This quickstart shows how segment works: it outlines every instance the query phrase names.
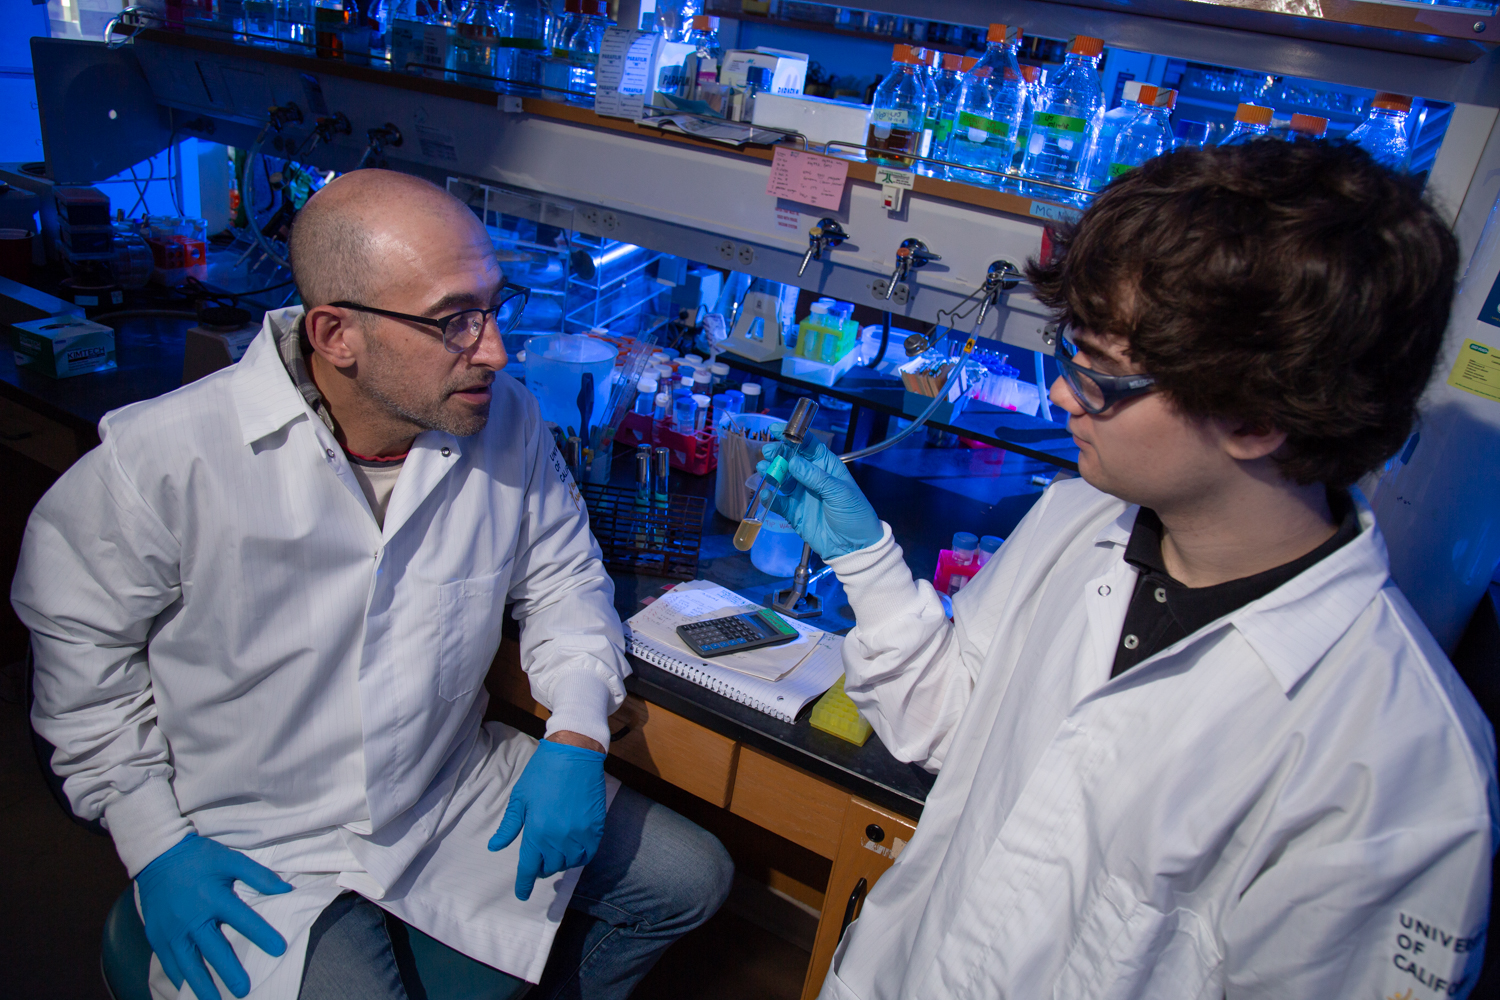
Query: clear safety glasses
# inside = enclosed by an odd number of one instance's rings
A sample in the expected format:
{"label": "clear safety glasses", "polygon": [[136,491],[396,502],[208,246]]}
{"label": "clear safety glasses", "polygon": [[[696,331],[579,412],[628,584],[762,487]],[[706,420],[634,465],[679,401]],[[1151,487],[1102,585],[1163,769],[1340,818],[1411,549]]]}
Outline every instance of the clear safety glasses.
{"label": "clear safety glasses", "polygon": [[1085,411],[1096,416],[1123,400],[1154,391],[1156,384],[1155,378],[1147,374],[1109,375],[1079,366],[1073,359],[1078,347],[1067,337],[1069,329],[1066,325],[1057,327],[1055,335],[1054,356],[1063,379]]}
{"label": "clear safety glasses", "polygon": [[440,318],[431,318],[368,306],[346,301],[331,302],[333,306],[405,321],[436,329],[440,334],[446,349],[455,354],[464,352],[478,342],[489,318],[493,317],[498,333],[503,335],[512,331],[518,326],[530,295],[530,288],[506,282],[501,290],[501,299],[489,309],[467,309]]}

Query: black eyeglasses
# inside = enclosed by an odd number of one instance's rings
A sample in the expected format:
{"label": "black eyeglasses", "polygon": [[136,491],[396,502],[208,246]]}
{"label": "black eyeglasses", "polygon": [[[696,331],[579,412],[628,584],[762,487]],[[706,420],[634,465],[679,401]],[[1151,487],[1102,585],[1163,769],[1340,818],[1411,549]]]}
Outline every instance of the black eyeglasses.
{"label": "black eyeglasses", "polygon": [[1087,413],[1098,415],[1123,400],[1148,393],[1155,389],[1156,381],[1154,377],[1146,374],[1120,375],[1108,375],[1078,365],[1072,360],[1078,349],[1066,336],[1067,326],[1059,326],[1055,331],[1054,356],[1063,378],[1079,403]]}
{"label": "black eyeglasses", "polygon": [[489,317],[493,316],[497,330],[502,335],[509,333],[518,326],[530,295],[530,288],[506,282],[501,289],[503,296],[498,303],[487,309],[468,309],[435,319],[342,301],[328,303],[334,306],[414,323],[437,329],[447,350],[453,353],[463,353],[479,341]]}

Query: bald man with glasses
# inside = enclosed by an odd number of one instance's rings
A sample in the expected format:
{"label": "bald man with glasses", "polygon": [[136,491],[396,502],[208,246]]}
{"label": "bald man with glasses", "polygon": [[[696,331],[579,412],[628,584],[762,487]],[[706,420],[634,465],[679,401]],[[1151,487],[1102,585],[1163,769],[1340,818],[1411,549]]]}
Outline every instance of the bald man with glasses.
{"label": "bald man with glasses", "polygon": [[[550,997],[625,998],[671,942],[712,915],[727,894],[733,866],[714,837],[603,774],[609,714],[622,704],[627,666],[612,587],[576,493],[531,395],[506,375],[502,335],[518,325],[529,291],[505,281],[485,228],[465,206],[435,186],[397,173],[365,169],[332,181],[306,204],[289,246],[302,306],[273,312],[239,364],[170,394],[105,415],[100,446],[72,466],[30,518],[11,598],[34,638],[37,728],[57,749],[53,762],[76,813],[105,823],[132,878],[151,949],[154,996],[395,1000],[423,992],[391,941],[398,920]],[[536,697],[552,711],[543,742],[484,721],[484,678],[498,647],[506,604],[521,624],[520,656]]]}

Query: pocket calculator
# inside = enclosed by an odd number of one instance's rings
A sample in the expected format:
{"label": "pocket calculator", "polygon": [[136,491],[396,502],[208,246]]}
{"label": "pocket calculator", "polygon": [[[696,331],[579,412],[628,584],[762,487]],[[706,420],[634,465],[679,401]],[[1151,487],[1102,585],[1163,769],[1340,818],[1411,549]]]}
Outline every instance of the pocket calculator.
{"label": "pocket calculator", "polygon": [[760,609],[754,612],[709,619],[677,626],[676,632],[696,655],[707,658],[790,642],[796,639],[799,633],[779,615],[770,609]]}

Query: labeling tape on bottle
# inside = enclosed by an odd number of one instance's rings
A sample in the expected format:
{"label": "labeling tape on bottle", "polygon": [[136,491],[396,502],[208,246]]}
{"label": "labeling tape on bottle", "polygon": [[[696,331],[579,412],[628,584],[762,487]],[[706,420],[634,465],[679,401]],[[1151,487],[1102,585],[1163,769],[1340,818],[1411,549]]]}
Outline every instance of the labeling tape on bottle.
{"label": "labeling tape on bottle", "polygon": [[940,119],[933,128],[933,134],[934,148],[937,149],[938,145],[946,141],[951,132],[954,123],[948,119]]}
{"label": "labeling tape on bottle", "polygon": [[996,121],[983,116],[967,112],[963,112],[958,115],[957,125],[960,129],[978,130],[986,133],[991,136],[996,136],[1002,138],[1008,137],[1010,133],[1009,123]]}
{"label": "labeling tape on bottle", "polygon": [[1132,165],[1119,163],[1112,163],[1108,170],[1108,176],[1113,180],[1135,168]]}
{"label": "labeling tape on bottle", "polygon": [[500,47],[544,51],[550,48],[544,40],[531,38],[517,37],[500,37],[496,44]]}
{"label": "labeling tape on bottle", "polygon": [[911,117],[910,112],[904,109],[872,109],[870,121],[874,123],[881,123],[896,126],[907,127]]}
{"label": "labeling tape on bottle", "polygon": [[1087,120],[1077,117],[1038,112],[1034,115],[1033,122],[1034,127],[1083,134],[1087,129]]}

